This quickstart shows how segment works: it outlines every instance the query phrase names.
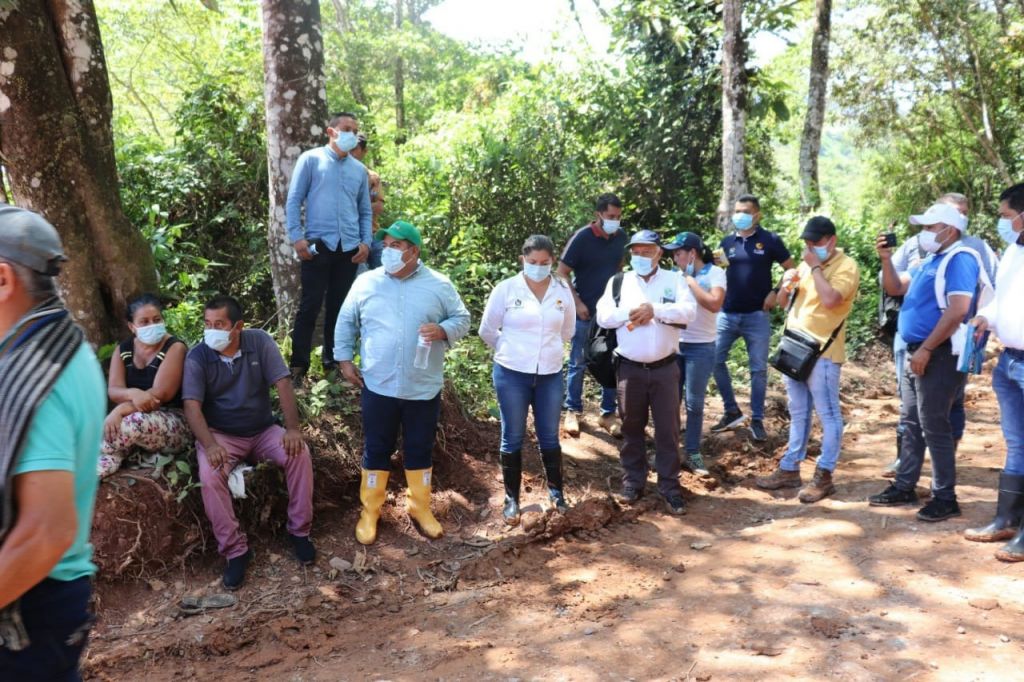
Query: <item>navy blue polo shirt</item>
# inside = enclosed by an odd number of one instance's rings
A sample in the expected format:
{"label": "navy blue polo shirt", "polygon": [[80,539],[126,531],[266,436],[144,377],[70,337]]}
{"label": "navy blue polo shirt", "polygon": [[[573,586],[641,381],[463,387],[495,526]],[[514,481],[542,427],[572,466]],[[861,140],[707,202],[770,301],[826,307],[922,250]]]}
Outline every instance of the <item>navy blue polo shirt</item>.
{"label": "navy blue polo shirt", "polygon": [[760,225],[749,237],[744,238],[735,233],[723,238],[720,244],[729,262],[726,269],[727,287],[723,310],[728,313],[748,313],[762,310],[765,299],[773,288],[772,267],[775,262],[781,264],[792,257],[779,235],[763,229]]}
{"label": "navy blue polo shirt", "polygon": [[621,270],[628,238],[624,231],[620,229],[610,235],[605,235],[603,229],[592,223],[579,229],[569,238],[561,257],[561,262],[573,269],[574,285],[580,298],[593,316],[597,302],[603,294],[609,280]]}
{"label": "navy blue polo shirt", "polygon": [[230,435],[248,437],[257,435],[275,423],[270,396],[270,387],[281,379],[291,375],[272,337],[264,331],[256,329],[243,329],[241,335],[239,352],[233,357],[228,358],[213,350],[204,343],[199,344],[190,351],[186,359],[182,390],[182,400],[198,400],[202,405],[202,412],[210,428]]}

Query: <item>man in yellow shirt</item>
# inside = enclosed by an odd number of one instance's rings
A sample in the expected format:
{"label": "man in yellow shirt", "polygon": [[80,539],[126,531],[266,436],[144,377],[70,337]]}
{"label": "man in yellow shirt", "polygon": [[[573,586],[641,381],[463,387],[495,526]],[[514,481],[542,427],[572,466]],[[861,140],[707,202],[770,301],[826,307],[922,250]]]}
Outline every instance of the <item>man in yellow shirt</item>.
{"label": "man in yellow shirt", "polygon": [[[855,261],[836,246],[837,240],[835,225],[828,218],[817,216],[809,220],[801,237],[806,244],[801,265],[784,274],[780,305],[788,305],[794,296],[787,318],[787,327],[814,336],[824,349],[808,379],[802,382],[785,377],[791,419],[789,444],[777,470],[769,476],[757,479],[756,486],[768,490],[802,487],[798,498],[805,503],[815,502],[835,492],[832,475],[839,458],[843,427],[839,396],[840,372],[845,358],[845,321],[850,312],[859,287],[859,270]],[[805,456],[812,423],[813,411],[817,411],[823,428],[822,448],[813,479],[807,486],[803,486],[799,468]]]}

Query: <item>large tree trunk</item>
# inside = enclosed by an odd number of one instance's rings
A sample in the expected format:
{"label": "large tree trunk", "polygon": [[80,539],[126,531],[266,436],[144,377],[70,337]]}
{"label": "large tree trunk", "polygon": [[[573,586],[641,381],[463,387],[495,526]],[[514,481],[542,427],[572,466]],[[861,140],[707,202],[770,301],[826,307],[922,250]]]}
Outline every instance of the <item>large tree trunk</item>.
{"label": "large tree trunk", "polygon": [[15,203],[43,214],[59,231],[69,258],[59,282],[67,305],[93,344],[108,343],[124,332],[123,316],[127,300],[144,291],[157,288],[153,256],[141,233],[125,217],[120,199],[111,125],[112,102],[100,33],[92,0],[9,0],[0,6],[0,144]]}
{"label": "large tree trunk", "polygon": [[304,151],[326,141],[327,104],[325,87],[323,46],[319,5],[318,0],[262,0],[263,44],[270,211],[268,226],[268,241],[271,271],[280,319],[291,321],[297,309],[300,295],[300,273],[299,262],[287,233],[286,204],[289,183],[298,157]]}
{"label": "large tree trunk", "polygon": [[727,227],[736,197],[748,191],[748,178],[745,160],[745,136],[747,96],[746,49],[742,26],[742,0],[724,0],[723,9],[724,37],[722,55],[722,155],[723,179],[722,193],[718,210],[718,222],[720,227]]}
{"label": "large tree trunk", "polygon": [[[394,70],[394,88],[396,123],[396,137],[395,142],[399,145],[404,143],[406,139],[406,122],[404,92],[404,61],[400,54],[396,54]],[[394,17],[396,30],[401,31],[403,20],[403,0],[395,0]]]}
{"label": "large tree trunk", "polygon": [[820,204],[820,192],[818,164],[825,113],[829,70],[829,46],[830,38],[831,0],[816,0],[815,19],[811,50],[811,57],[806,116],[801,141],[799,157],[799,170],[801,194],[801,211],[807,213],[818,208]]}

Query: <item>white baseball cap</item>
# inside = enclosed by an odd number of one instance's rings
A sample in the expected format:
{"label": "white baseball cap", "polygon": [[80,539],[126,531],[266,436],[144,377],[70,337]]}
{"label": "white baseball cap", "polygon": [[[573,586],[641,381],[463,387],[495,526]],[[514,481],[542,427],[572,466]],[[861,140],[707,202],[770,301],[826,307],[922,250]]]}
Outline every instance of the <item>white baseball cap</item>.
{"label": "white baseball cap", "polygon": [[954,206],[943,203],[937,203],[928,208],[923,214],[909,216],[909,223],[916,225],[929,226],[941,223],[956,228],[962,233],[966,231],[968,220]]}

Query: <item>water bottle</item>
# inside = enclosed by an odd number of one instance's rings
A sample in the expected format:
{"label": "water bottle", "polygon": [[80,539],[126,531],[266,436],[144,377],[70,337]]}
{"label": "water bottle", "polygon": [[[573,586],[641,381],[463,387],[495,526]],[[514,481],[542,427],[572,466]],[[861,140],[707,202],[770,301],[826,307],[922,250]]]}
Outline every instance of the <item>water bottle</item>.
{"label": "water bottle", "polygon": [[413,366],[418,369],[426,369],[429,363],[429,359],[432,342],[421,334],[418,338]]}

